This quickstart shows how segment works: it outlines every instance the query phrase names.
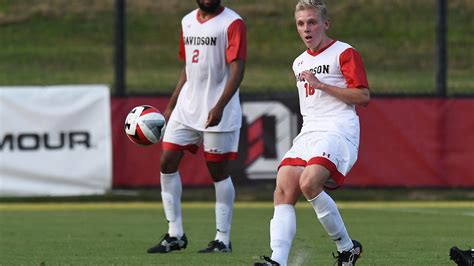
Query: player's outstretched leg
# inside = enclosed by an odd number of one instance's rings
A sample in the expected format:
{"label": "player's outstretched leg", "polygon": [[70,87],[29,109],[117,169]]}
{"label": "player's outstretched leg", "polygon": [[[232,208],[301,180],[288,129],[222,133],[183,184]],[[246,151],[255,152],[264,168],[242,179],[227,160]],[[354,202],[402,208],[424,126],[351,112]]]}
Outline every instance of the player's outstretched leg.
{"label": "player's outstretched leg", "polygon": [[338,266],[353,266],[361,255],[362,251],[362,246],[358,241],[354,240],[352,240],[353,243],[353,247],[349,250],[340,252],[336,252],[339,254],[337,256],[333,256],[337,259]]}
{"label": "player's outstretched leg", "polygon": [[334,201],[326,192],[323,191],[315,197],[309,201],[313,207],[319,220],[321,224],[332,240],[334,240],[338,251],[341,252],[347,250],[353,246],[353,243],[347,231],[341,216]]}
{"label": "player's outstretched leg", "polygon": [[166,234],[160,241],[158,244],[152,247],[147,250],[148,253],[167,253],[172,251],[184,249],[187,247],[187,243],[188,243],[186,235],[184,234],[180,237],[172,237],[168,234]]}

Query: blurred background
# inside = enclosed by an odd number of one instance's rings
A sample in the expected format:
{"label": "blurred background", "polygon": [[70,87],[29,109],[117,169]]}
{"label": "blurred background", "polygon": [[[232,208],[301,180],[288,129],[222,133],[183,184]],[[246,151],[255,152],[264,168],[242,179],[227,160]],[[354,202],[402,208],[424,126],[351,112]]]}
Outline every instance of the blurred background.
{"label": "blurred background", "polygon": [[[0,85],[39,85],[89,83],[114,84],[114,56],[117,0],[95,0],[2,0],[0,6]],[[396,94],[416,95],[421,94],[432,95],[436,93],[438,2],[444,1],[423,0],[412,2],[393,0],[342,0],[328,2],[332,23],[329,33],[331,37],[350,43],[362,54],[367,70],[372,92],[377,95]],[[195,1],[134,0],[124,1],[126,10],[125,18],[126,78],[127,93],[142,94],[170,93],[175,85],[181,65],[177,58],[181,17],[196,7]],[[242,92],[294,92],[291,69],[292,60],[305,48],[296,32],[293,15],[294,1],[280,0],[229,0],[222,3],[240,12],[248,27],[248,61],[245,79],[241,87]],[[446,0],[447,96],[474,94],[474,52],[474,20],[472,16],[474,4],[467,0]]]}

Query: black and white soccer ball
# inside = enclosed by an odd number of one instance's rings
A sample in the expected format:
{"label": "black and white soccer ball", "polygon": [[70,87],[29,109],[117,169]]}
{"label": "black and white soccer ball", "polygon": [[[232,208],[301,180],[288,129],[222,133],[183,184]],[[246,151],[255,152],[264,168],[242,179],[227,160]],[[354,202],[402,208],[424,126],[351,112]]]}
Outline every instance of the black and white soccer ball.
{"label": "black and white soccer ball", "polygon": [[162,137],[164,133],[166,126],[166,122],[164,117],[158,109],[152,106],[148,105],[141,105],[133,108],[128,114],[125,120],[125,132],[127,136],[133,143],[146,146],[154,144],[158,142]]}

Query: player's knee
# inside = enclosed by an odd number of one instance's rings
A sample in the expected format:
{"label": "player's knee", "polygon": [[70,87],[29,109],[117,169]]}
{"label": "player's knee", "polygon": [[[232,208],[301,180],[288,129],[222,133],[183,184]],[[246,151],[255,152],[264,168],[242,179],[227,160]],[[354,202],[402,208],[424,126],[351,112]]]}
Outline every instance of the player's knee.
{"label": "player's knee", "polygon": [[160,158],[160,171],[165,174],[174,173],[178,171],[178,167],[183,154],[183,152],[170,152],[164,151],[166,152],[163,152]]}
{"label": "player's knee", "polygon": [[179,161],[171,160],[170,160],[166,158],[161,158],[160,163],[160,170],[161,172],[167,174],[174,173],[179,170],[178,169]]}
{"label": "player's knee", "polygon": [[160,167],[160,171],[165,174],[169,174],[177,172],[178,168],[177,166],[176,168],[176,166],[164,163],[164,164],[162,163]]}
{"label": "player's knee", "polygon": [[277,204],[296,204],[297,201],[300,194],[300,192],[298,191],[293,191],[282,188],[278,186],[277,186],[274,192],[274,203]]}
{"label": "player's knee", "polygon": [[311,178],[310,176],[305,176],[303,175],[300,179],[299,185],[302,192],[304,196],[308,199],[314,198],[315,196],[321,192],[323,188],[323,184],[316,178],[315,177]]}
{"label": "player's knee", "polygon": [[212,178],[214,182],[218,182],[228,178],[229,176],[229,174],[227,173],[209,173],[211,174],[211,178]]}
{"label": "player's knee", "polygon": [[207,162],[207,166],[210,174],[214,182],[218,182],[223,180],[229,177],[230,173],[229,174],[228,163],[226,162]]}

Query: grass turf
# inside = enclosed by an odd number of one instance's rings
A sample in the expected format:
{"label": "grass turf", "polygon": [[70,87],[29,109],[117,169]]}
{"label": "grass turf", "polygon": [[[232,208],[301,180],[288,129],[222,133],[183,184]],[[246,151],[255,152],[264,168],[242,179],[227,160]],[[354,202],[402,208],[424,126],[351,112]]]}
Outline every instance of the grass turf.
{"label": "grass turf", "polygon": [[[0,265],[230,265],[251,265],[263,254],[270,255],[268,227],[272,214],[272,204],[268,202],[236,203],[232,231],[233,254],[197,254],[197,250],[205,247],[215,234],[213,203],[188,202],[183,204],[184,227],[190,242],[186,250],[167,254],[146,254],[146,249],[157,241],[167,228],[160,203],[129,203],[0,203]],[[401,202],[393,201],[388,202],[339,202],[339,208],[350,234],[364,245],[364,253],[358,265],[451,265],[448,254],[450,247],[454,245],[467,250],[474,238],[474,201],[432,202],[425,201]],[[331,265],[334,261],[331,254],[335,250],[335,246],[322,229],[313,211],[305,201],[297,204],[297,231],[290,257],[290,265]]]}

